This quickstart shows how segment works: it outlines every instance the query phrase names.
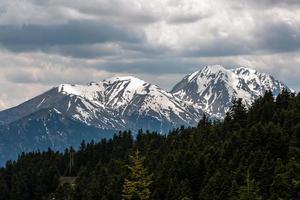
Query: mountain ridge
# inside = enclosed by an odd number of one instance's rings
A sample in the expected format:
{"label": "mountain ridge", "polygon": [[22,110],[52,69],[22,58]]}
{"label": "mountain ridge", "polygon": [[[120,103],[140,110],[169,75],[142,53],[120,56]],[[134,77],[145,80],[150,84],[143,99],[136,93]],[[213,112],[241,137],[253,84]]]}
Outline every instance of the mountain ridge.
{"label": "mountain ridge", "polygon": [[[134,77],[128,76],[124,77],[115,77],[96,83],[94,82],[87,85],[63,84],[53,88],[46,92],[16,107],[0,112],[0,120],[5,123],[9,123],[20,118],[25,116],[42,108],[55,108],[66,115],[81,122],[104,129],[115,129],[117,130],[132,129],[136,130],[142,128],[147,129],[155,123],[156,131],[165,132],[177,126],[195,124],[202,117],[203,113],[199,110],[195,110],[194,107],[173,96],[172,94],[154,85]],[[151,125],[145,125],[137,126],[133,124],[136,122],[147,121],[140,118],[146,118],[153,121]],[[168,126],[163,130],[159,126],[163,123]],[[129,123],[131,126],[125,126]]]}
{"label": "mountain ridge", "polygon": [[242,67],[231,69],[227,69],[219,65],[213,65],[204,67],[198,71],[187,75],[181,81],[177,83],[171,91],[172,94],[178,98],[191,103],[202,109],[203,111],[216,118],[223,119],[232,102],[236,98],[243,98],[245,106],[250,106],[258,97],[264,95],[265,92],[269,90],[276,96],[284,89],[292,92],[293,90],[267,73],[261,73],[253,69]]}
{"label": "mountain ridge", "polygon": [[15,107],[0,112],[0,156],[0,165],[2,160],[13,159],[23,151],[31,151],[50,147],[56,150],[60,150],[71,145],[76,146],[83,140],[87,140],[111,137],[120,131],[129,130],[136,132],[140,129],[154,131],[162,134],[167,133],[171,130],[183,126],[196,126],[200,119],[205,115],[212,119],[222,120],[231,105],[234,98],[242,98],[248,107],[252,102],[266,91],[271,90],[276,97],[284,88],[291,91],[287,86],[270,75],[258,72],[249,68],[226,69],[221,65],[216,66],[207,66],[193,73],[189,74],[176,84],[170,92],[163,90],[159,86],[151,84],[132,76],[114,77],[98,82],[92,82],[86,85],[72,84],[61,84]]}

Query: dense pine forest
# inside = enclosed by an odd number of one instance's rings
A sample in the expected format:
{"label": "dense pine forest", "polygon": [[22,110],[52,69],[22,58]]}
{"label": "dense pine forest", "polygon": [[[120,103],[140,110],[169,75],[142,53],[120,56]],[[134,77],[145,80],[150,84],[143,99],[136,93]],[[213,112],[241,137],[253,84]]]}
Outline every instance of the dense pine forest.
{"label": "dense pine forest", "polygon": [[281,199],[285,200],[300,199],[300,94],[296,95],[283,91],[275,100],[271,92],[266,92],[265,96],[256,100],[250,109],[246,109],[241,99],[235,100],[224,121],[220,122],[211,122],[208,118],[204,117],[195,128],[179,128],[165,135],[141,131],[133,137],[129,130],[116,135],[111,139],[92,142],[87,143],[83,141],[79,149],[68,148],[63,153],[50,150],[43,152],[33,152],[20,155],[17,161],[8,161],[5,167],[0,169],[0,200],[111,200],[126,199],[189,200],[193,199],[206,200],[236,200],[241,199],[254,200],[258,199],[275,200]]}

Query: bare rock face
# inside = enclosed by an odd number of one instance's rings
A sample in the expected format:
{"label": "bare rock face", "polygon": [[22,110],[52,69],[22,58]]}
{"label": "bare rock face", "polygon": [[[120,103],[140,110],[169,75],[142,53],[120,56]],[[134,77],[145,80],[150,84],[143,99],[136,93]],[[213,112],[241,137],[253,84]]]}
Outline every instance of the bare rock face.
{"label": "bare rock face", "polygon": [[6,160],[16,158],[19,153],[37,150],[44,150],[49,147],[55,150],[62,150],[70,146],[77,147],[82,140],[89,141],[93,139],[109,138],[121,130],[131,130],[135,132],[140,129],[154,131],[166,134],[169,130],[182,126],[195,126],[204,114],[213,119],[223,119],[229,109],[234,98],[243,98],[245,104],[249,106],[257,98],[269,90],[273,91],[274,96],[278,95],[284,88],[292,92],[286,85],[267,74],[260,73],[252,69],[240,68],[228,70],[220,65],[205,67],[198,71],[188,75],[173,88],[170,93],[157,86],[131,76],[110,78],[97,83],[93,82],[87,85],[79,85],[63,84],[56,87],[15,107],[0,112],[0,166]]}
{"label": "bare rock face", "polygon": [[258,72],[255,70],[242,67],[234,69],[226,69],[218,64],[214,66],[207,66],[198,71],[188,75],[174,87],[171,92],[174,96],[188,103],[194,104],[197,108],[202,110],[214,118],[222,119],[230,108],[232,100],[236,98],[242,98],[244,102],[247,106],[250,106],[254,100],[263,95],[267,91],[271,90],[276,97],[284,88],[292,92],[287,86],[270,75]]}

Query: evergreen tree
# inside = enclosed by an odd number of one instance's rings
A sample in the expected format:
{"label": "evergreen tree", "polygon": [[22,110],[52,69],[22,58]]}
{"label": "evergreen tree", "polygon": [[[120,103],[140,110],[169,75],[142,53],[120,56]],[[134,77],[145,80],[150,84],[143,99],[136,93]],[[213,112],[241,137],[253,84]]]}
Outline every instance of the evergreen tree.
{"label": "evergreen tree", "polygon": [[243,105],[243,101],[240,97],[239,99],[234,99],[232,103],[233,103],[232,107],[231,107],[229,112],[227,114],[225,118],[225,121],[232,124],[234,129],[238,128],[243,127],[246,125],[247,115],[247,110],[244,104]]}
{"label": "evergreen tree", "polygon": [[152,182],[151,177],[146,170],[143,165],[143,162],[145,158],[141,156],[139,151],[137,150],[133,156],[130,156],[131,164],[129,167],[130,173],[129,179],[125,179],[125,181],[123,187],[123,192],[122,196],[124,200],[146,200],[150,199],[151,192],[150,190],[150,186]]}
{"label": "evergreen tree", "polygon": [[204,114],[203,117],[199,122],[197,126],[197,127],[201,129],[202,128],[206,128],[210,126],[211,124],[208,117]]}
{"label": "evergreen tree", "polygon": [[69,184],[65,183],[67,184],[61,185],[59,186],[54,194],[51,194],[48,199],[49,200],[73,200],[74,198],[74,192],[75,192],[73,187]]}
{"label": "evergreen tree", "polygon": [[0,191],[1,195],[0,196],[0,200],[7,200],[9,196],[9,189],[7,183],[3,177],[0,171]]}
{"label": "evergreen tree", "polygon": [[230,199],[235,200],[261,200],[262,198],[259,193],[259,190],[257,185],[255,181],[254,180],[250,180],[250,175],[249,170],[248,170],[246,178],[246,185],[241,186],[239,189],[238,193],[238,197],[233,197]]}
{"label": "evergreen tree", "polygon": [[177,189],[176,194],[179,197],[176,199],[181,200],[191,200],[192,198],[192,196],[189,182],[186,178],[185,180],[181,181],[178,187],[178,191]]}

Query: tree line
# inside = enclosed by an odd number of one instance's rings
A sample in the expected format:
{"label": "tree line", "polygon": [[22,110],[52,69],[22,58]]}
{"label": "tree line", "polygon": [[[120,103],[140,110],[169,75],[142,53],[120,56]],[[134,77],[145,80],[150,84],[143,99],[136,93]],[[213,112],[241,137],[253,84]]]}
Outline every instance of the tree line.
{"label": "tree line", "polygon": [[164,135],[154,132],[140,131],[134,138],[130,131],[125,131],[115,135],[112,139],[104,139],[98,142],[82,142],[79,149],[68,148],[63,152],[55,152],[50,149],[44,152],[22,153],[16,161],[8,161],[5,167],[0,169],[0,200],[115,200],[119,199],[188,200],[236,200],[241,199],[254,200],[258,199],[275,200],[281,199],[292,200],[300,198],[300,94],[296,95],[284,90],[275,99],[271,92],[266,92],[264,96],[256,100],[249,109],[244,106],[241,99],[236,99],[223,121],[210,121],[205,115],[196,127],[181,128],[175,129]]}

